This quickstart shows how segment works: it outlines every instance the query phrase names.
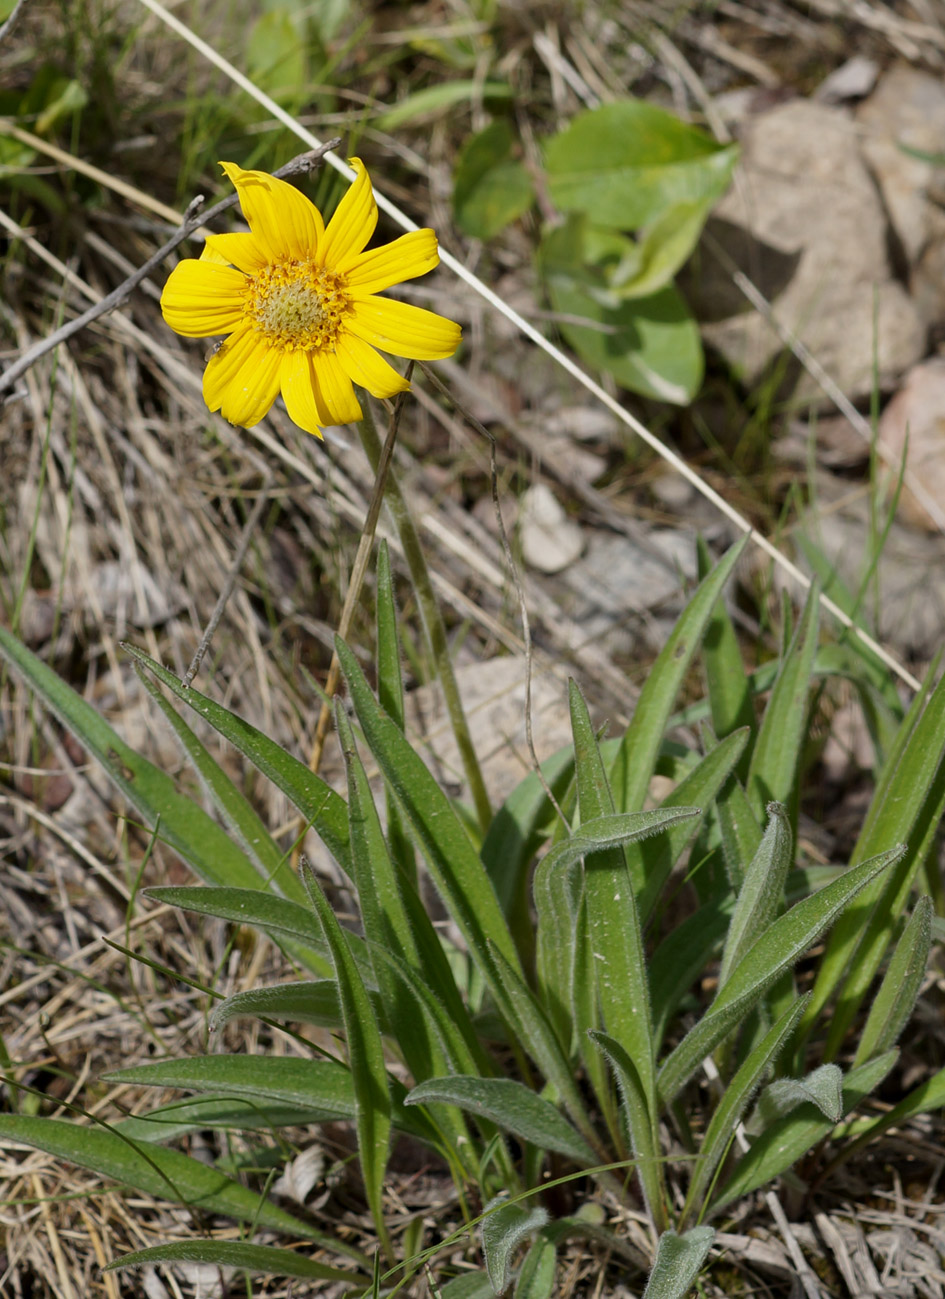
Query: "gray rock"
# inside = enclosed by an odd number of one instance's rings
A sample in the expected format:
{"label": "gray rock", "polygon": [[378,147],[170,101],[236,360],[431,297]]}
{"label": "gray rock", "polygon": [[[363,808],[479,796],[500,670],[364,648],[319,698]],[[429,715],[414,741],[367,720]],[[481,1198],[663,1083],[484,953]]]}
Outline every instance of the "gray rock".
{"label": "gray rock", "polygon": [[[945,508],[945,358],[933,358],[912,369],[899,390],[884,410],[879,422],[878,433],[880,442],[899,463],[905,454],[908,472],[936,506]],[[899,516],[908,522],[936,533],[940,530],[938,522],[904,484],[899,503]]]}
{"label": "gray rock", "polygon": [[519,518],[519,533],[523,558],[530,567],[549,574],[558,573],[574,563],[584,548],[584,538],[580,526],[569,518],[546,484],[536,483],[527,489],[521,498]]}
{"label": "gray rock", "polygon": [[[735,184],[717,208],[704,243],[701,270],[689,287],[707,339],[750,384],[757,383],[784,347],[779,338],[732,284],[731,269],[713,254],[713,239],[772,303],[778,320],[801,339],[849,398],[866,397],[874,383],[874,354],[878,360],[880,386],[887,387],[925,352],[925,328],[905,290],[893,277],[887,254],[887,222],[876,188],[859,152],[856,127],[846,110],[796,99],[746,122],[743,158]],[[820,388],[804,371],[799,373],[796,390],[798,398],[826,404]]]}

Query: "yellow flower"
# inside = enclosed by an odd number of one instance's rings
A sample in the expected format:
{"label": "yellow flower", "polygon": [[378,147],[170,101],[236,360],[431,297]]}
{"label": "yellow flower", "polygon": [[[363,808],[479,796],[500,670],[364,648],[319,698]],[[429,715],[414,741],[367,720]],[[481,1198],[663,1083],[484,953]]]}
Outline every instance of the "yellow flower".
{"label": "yellow flower", "polygon": [[281,391],[291,420],[317,437],[323,427],[357,421],[363,415],[352,384],[359,384],[376,397],[390,397],[410,385],[375,349],[417,360],[441,359],[453,354],[461,338],[460,326],[423,308],[378,296],[380,291],[433,269],[439,262],[436,236],[430,228],[410,232],[384,246],[364,251],[377,224],[377,209],[368,175],[359,158],[350,160],[357,175],[326,228],[318,209],[295,187],[268,174],[224,162],[221,166],[236,188],[251,232],[208,236],[202,258],[181,260],[169,277],[160,300],[165,322],[179,334],[192,337],[228,335],[208,361],[202,388],[208,407],[234,424],[252,427],[265,416]]}

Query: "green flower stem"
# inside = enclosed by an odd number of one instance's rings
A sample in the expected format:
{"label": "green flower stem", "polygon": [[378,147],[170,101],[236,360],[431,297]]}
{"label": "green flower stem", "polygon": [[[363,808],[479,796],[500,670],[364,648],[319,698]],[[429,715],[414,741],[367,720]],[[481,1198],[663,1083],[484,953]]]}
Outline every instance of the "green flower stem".
{"label": "green flower stem", "polygon": [[[467,722],[451,661],[445,627],[424,556],[418,532],[394,474],[389,472],[386,485],[386,500],[397,530],[413,583],[429,645],[439,676],[447,709],[482,834],[486,833],[492,818],[492,810]],[[381,444],[373,417],[369,412],[358,425],[359,436],[372,467],[377,474],[381,459]]]}

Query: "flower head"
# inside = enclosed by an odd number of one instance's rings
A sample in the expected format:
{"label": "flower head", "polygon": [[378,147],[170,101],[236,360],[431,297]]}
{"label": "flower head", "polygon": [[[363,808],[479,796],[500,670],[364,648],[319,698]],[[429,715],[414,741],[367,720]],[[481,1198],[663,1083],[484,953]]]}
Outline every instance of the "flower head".
{"label": "flower head", "polygon": [[207,364],[202,387],[208,407],[234,424],[252,427],[264,417],[281,391],[292,421],[318,437],[322,428],[361,419],[362,412],[352,384],[357,383],[376,397],[390,397],[410,385],[375,349],[406,358],[429,360],[451,356],[460,341],[461,327],[431,311],[379,296],[380,291],[433,269],[439,262],[436,237],[432,229],[415,230],[381,247],[365,251],[377,224],[377,209],[368,175],[359,158],[350,160],[357,175],[326,228],[319,211],[297,188],[264,172],[244,170],[232,163],[220,164],[236,188],[250,232],[210,235],[200,259],[184,259],[171,271],[160,300],[164,319],[175,332],[192,337],[227,335]]}

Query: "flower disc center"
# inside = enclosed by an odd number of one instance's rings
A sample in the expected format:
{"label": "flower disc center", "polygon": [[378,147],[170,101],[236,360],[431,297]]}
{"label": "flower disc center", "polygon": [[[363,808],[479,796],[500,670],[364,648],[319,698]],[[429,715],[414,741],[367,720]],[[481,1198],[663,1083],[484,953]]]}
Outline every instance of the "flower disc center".
{"label": "flower disc center", "polygon": [[312,350],[333,345],[342,317],[348,312],[348,300],[342,280],[332,272],[305,262],[293,262],[267,266],[250,278],[245,309],[257,329],[272,345],[285,351]]}

